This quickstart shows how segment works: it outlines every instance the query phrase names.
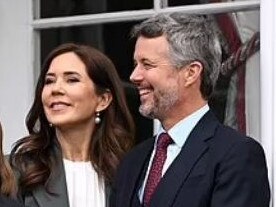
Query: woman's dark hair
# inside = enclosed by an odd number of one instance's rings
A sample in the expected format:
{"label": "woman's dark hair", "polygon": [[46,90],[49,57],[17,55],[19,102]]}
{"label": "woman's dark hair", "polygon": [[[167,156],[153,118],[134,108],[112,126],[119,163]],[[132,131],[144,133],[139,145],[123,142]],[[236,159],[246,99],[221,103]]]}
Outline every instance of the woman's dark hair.
{"label": "woman's dark hair", "polygon": [[3,136],[1,122],[0,124],[0,194],[10,197],[15,197],[16,195],[17,190],[15,177],[11,168],[11,167],[8,162],[5,158],[3,152]]}
{"label": "woman's dark hair", "polygon": [[90,144],[89,153],[91,162],[97,172],[107,183],[111,182],[115,171],[120,161],[126,152],[132,147],[134,132],[134,123],[128,108],[124,92],[121,81],[111,60],[101,52],[89,46],[70,43],[66,43],[56,48],[49,54],[44,63],[37,83],[34,101],[26,119],[26,124],[30,135],[18,141],[14,147],[11,154],[11,164],[18,169],[21,175],[20,186],[26,190],[29,190],[41,184],[46,185],[50,175],[54,162],[53,156],[55,147],[59,146],[55,137],[54,127],[50,127],[44,112],[41,97],[46,74],[53,59],[58,56],[65,53],[72,52],[78,56],[85,65],[88,75],[95,85],[97,95],[110,91],[113,99],[110,105],[101,114],[101,123],[95,126],[95,130]]}

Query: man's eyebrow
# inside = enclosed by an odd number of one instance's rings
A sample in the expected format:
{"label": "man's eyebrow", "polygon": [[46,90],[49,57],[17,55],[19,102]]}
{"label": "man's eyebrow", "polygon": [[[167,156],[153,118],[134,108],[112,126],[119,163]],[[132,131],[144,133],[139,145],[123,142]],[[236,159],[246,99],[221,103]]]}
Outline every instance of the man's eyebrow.
{"label": "man's eyebrow", "polygon": [[155,63],[155,62],[147,58],[143,58],[142,57],[141,62],[144,62]]}

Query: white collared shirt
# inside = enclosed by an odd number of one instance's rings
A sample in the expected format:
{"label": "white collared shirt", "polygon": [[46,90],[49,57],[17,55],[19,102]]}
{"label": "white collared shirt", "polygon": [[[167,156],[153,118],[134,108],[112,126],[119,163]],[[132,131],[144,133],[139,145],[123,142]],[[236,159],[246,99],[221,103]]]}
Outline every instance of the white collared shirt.
{"label": "white collared shirt", "polygon": [[[173,140],[174,142],[168,146],[167,153],[167,157],[162,170],[162,176],[163,176],[176,157],[177,157],[185,143],[189,135],[198,122],[204,115],[209,110],[209,106],[207,104],[187,117],[183,119],[176,124],[167,132]],[[157,139],[162,132],[166,131],[161,127],[156,136],[155,141],[154,148],[152,152],[151,156],[147,170],[144,181],[139,191],[139,199],[142,204],[144,191],[150,168],[156,149]]]}
{"label": "white collared shirt", "polygon": [[67,189],[69,200],[70,207],[105,207],[105,189],[103,180],[99,178],[98,174],[92,166],[91,162],[76,162],[64,159],[63,159],[65,170]]}

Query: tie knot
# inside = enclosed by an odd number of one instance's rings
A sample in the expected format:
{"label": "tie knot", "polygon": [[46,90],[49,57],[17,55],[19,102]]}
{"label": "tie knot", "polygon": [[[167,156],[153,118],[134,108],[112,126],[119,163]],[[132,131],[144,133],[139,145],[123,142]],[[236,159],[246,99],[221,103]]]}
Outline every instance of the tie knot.
{"label": "tie knot", "polygon": [[173,141],[170,136],[166,133],[161,133],[159,136],[157,143],[157,149],[165,149],[169,146],[168,145],[172,143]]}

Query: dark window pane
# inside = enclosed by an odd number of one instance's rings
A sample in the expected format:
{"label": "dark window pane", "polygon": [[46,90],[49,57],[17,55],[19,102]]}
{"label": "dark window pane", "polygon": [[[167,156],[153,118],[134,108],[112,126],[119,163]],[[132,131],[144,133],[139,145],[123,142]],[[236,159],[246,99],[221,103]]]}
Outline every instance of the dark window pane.
{"label": "dark window pane", "polygon": [[[188,5],[203,4],[212,3],[216,3],[229,2],[226,0],[184,0],[186,1],[182,0],[168,0],[168,6],[181,6]],[[237,0],[235,1],[239,1],[241,0]]]}
{"label": "dark window pane", "polygon": [[93,14],[107,12],[134,10],[149,9],[153,8],[153,0],[130,0],[132,1],[126,0],[92,0],[94,1],[88,0],[41,0],[40,9],[41,18],[60,17],[65,16],[69,16],[87,14]]}
{"label": "dark window pane", "polygon": [[186,1],[180,0],[168,0],[168,5],[171,6],[180,6],[187,5],[200,4],[201,1],[199,0],[184,0]]}

